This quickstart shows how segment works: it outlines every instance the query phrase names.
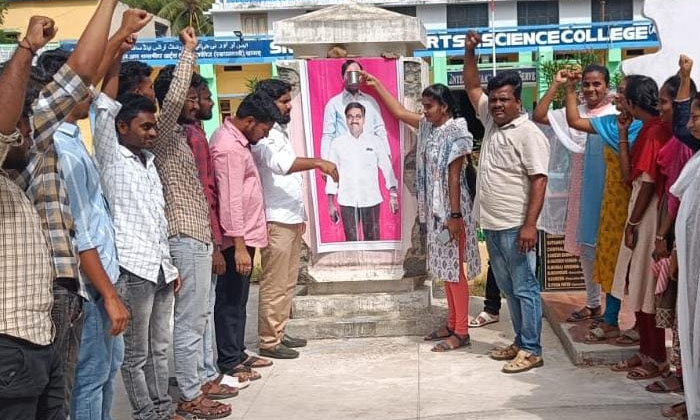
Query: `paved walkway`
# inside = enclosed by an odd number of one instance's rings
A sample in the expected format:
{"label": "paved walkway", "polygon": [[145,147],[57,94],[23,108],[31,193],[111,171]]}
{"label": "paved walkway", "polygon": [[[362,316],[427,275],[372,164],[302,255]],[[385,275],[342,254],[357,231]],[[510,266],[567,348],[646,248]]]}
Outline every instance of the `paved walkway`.
{"label": "paved walkway", "polygon": [[[544,367],[523,374],[509,375],[499,372],[503,363],[490,360],[485,354],[495,345],[507,344],[513,339],[509,320],[471,331],[473,346],[469,349],[439,354],[430,352],[431,345],[422,341],[420,337],[411,337],[312,341],[298,360],[276,361],[274,366],[260,370],[264,377],[229,401],[233,406],[233,413],[228,419],[264,420],[406,420],[411,419],[444,420],[480,419],[555,420],[593,419],[606,420],[634,420],[659,419],[661,405],[678,401],[681,397],[647,393],[644,389],[645,382],[632,381],[603,367],[579,368],[573,366],[547,322],[543,322]],[[129,420],[129,406],[119,377],[114,412],[116,420]],[[251,316],[248,338],[254,350],[256,316]],[[257,288],[252,288],[249,314],[256,314]],[[476,313],[481,307],[480,301],[473,299],[472,312]]]}

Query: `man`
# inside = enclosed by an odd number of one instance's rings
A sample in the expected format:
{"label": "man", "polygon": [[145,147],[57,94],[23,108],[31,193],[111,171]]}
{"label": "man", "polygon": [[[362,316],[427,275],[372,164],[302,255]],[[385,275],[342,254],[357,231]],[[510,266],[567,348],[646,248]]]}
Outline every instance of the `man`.
{"label": "man", "polygon": [[[71,238],[72,222],[65,189],[58,171],[58,160],[53,143],[53,134],[77,103],[89,97],[88,85],[100,59],[93,51],[104,50],[109,26],[116,1],[104,1],[99,5],[67,63],[54,75],[53,81],[43,88],[33,106],[22,106],[29,77],[32,58],[56,33],[53,20],[42,17],[32,17],[26,37],[18,44],[18,48],[3,72],[0,82],[6,87],[0,93],[0,101],[4,107],[0,119],[0,156],[11,158],[4,166],[22,171],[17,182],[26,189],[35,207],[4,175],[0,176],[3,205],[3,240],[0,260],[2,308],[0,312],[0,337],[3,365],[20,373],[0,391],[0,417],[4,419],[42,418],[65,419],[63,373],[57,349],[51,343],[54,334],[51,318],[52,297],[51,286],[55,277],[64,276],[59,285],[77,291],[77,264]],[[128,317],[118,307],[112,307],[113,329],[118,334],[124,327]],[[28,156],[30,111],[32,120],[34,144]],[[105,299],[115,304],[119,303],[115,293]],[[46,239],[39,230],[40,223],[45,226]],[[8,145],[17,146],[8,157]],[[51,238],[48,250],[46,238]]]}
{"label": "man", "polygon": [[153,82],[151,78],[152,69],[148,64],[138,61],[127,61],[122,64],[119,75],[119,89],[117,95],[118,98],[127,93],[132,93],[145,96],[155,103],[156,100]]}
{"label": "man", "polygon": [[267,244],[267,234],[260,178],[249,147],[268,135],[278,111],[258,92],[246,97],[239,106],[234,118],[227,118],[212,136],[211,153],[218,188],[219,214],[223,237],[223,253],[226,264],[226,272],[217,282],[216,301],[214,310],[219,369],[223,373],[237,377],[242,382],[258,379],[262,376],[251,368],[270,366],[273,362],[245,353],[245,341],[246,308],[249,292],[249,284],[255,248],[264,248]]}
{"label": "man", "polygon": [[126,94],[120,97],[121,104],[113,99],[118,91],[118,77],[121,58],[134,44],[135,39],[130,39],[123,46],[112,63],[103,84],[103,91],[96,101],[95,130],[95,157],[99,164],[101,179],[114,219],[119,257],[119,293],[128,307],[132,320],[124,334],[124,360],[121,370],[134,419],[175,419],[171,398],[168,394],[168,365],[167,352],[170,347],[170,314],[172,309],[174,292],[178,287],[178,273],[171,261],[167,239],[167,228],[161,182],[154,164],[154,156],[144,148],[152,145],[156,136],[155,119],[156,105],[144,95]]}
{"label": "man", "polygon": [[344,90],[327,102],[324,112],[323,127],[321,142],[321,158],[327,160],[329,156],[332,143],[334,139],[347,133],[348,127],[346,122],[345,109],[349,103],[354,102],[362,104],[366,110],[368,126],[368,132],[382,140],[382,145],[389,155],[390,151],[386,129],[379,107],[375,99],[359,90],[360,84],[352,82],[348,77],[348,72],[359,72],[363,70],[362,64],[354,60],[346,60],[341,67],[341,74],[344,84]]}
{"label": "man", "polygon": [[[603,143],[600,137],[570,128],[566,119],[566,107],[551,111],[549,107],[559,91],[566,83],[568,70],[561,70],[555,77],[549,89],[541,99],[534,111],[533,119],[539,123],[552,126],[556,142],[552,146],[552,152],[557,154],[558,159],[552,158],[550,162],[550,172],[562,172],[563,162],[571,162],[563,170],[565,178],[571,182],[551,201],[546,200],[546,204],[551,208],[549,219],[554,219],[550,224],[564,227],[565,241],[564,250],[570,254],[578,256],[584,276],[587,295],[585,306],[571,314],[567,321],[575,322],[602,317],[601,298],[601,287],[593,280],[593,271],[602,197],[601,192],[605,186],[605,162],[603,156]],[[608,90],[610,78],[608,69],[599,65],[590,65],[583,70],[582,87],[584,102],[579,108],[580,116],[590,117],[614,114],[616,109],[608,100]],[[559,210],[562,192],[568,192],[568,197],[564,202],[565,208]],[[548,191],[548,195],[558,192]]]}
{"label": "man", "polygon": [[268,245],[261,250],[262,275],[259,284],[258,327],[260,355],[273,358],[296,358],[300,354],[292,348],[306,346],[306,340],[288,336],[284,331],[290,316],[291,306],[299,272],[302,236],[306,228],[306,217],[301,171],[317,169],[328,175],[337,182],[338,178],[336,166],[330,162],[319,159],[297,157],[289,137],[287,125],[291,120],[291,85],[281,80],[269,79],[256,84],[256,91],[266,96],[268,101],[273,102],[280,113],[268,137],[261,140],[251,148],[262,183],[267,224]]}
{"label": "man", "polygon": [[[202,356],[198,364],[199,377],[203,385],[202,390],[211,399],[223,399],[235,396],[239,393],[235,388],[222,383],[225,378],[228,382],[236,379],[231,377],[226,378],[217,371],[214,355],[214,322],[213,311],[215,302],[216,284],[218,276],[225,273],[225,262],[221,251],[222,237],[218,214],[218,195],[207,138],[202,126],[202,121],[209,121],[212,117],[213,103],[207,81],[196,73],[192,74],[191,87],[197,91],[199,100],[196,121],[186,125],[187,140],[198,169],[198,173],[209,207],[209,213],[212,237],[214,241],[214,248],[212,256],[212,272],[210,289],[205,306],[206,314],[206,324],[202,343],[203,347]],[[237,387],[241,386],[236,382]]]}
{"label": "man", "polygon": [[358,227],[362,226],[362,241],[375,241],[380,239],[380,206],[383,201],[379,186],[378,172],[380,168],[385,180],[385,184],[390,196],[390,209],[393,214],[398,213],[398,182],[394,174],[390,158],[382,144],[382,140],[370,133],[364,133],[365,116],[366,108],[358,102],[352,102],[346,106],[345,113],[349,133],[334,140],[329,155],[329,160],[338,166],[338,171],[342,178],[339,184],[330,180],[326,182],[326,193],[328,197],[329,218],[336,224],[339,219],[335,202],[337,198],[346,241],[358,241]]}
{"label": "man", "polygon": [[208,204],[198,177],[198,170],[182,124],[194,122],[198,107],[198,94],[191,86],[197,40],[193,28],[188,27],[180,34],[184,45],[182,54],[176,67],[168,66],[161,70],[154,84],[155,94],[160,106],[160,116],[157,127],[158,133],[151,150],[155,156],[155,165],[162,180],[171,256],[182,280],[182,287],[175,299],[173,341],[176,378],[182,396],[178,406],[178,412],[183,415],[199,415],[204,411],[210,415],[223,415],[230,412],[230,406],[209,400],[201,389],[202,385],[198,371],[198,362],[202,356],[202,341],[206,325],[206,307],[201,303],[207,301],[211,285],[212,261],[212,241]]}
{"label": "man", "polygon": [[475,49],[482,39],[471,31],[467,36],[464,71],[465,87],[471,103],[485,127],[485,134],[480,156],[476,201],[474,207],[475,215],[485,233],[493,273],[500,289],[507,298],[515,333],[515,342],[511,346],[493,350],[489,355],[495,360],[510,360],[502,369],[507,373],[521,372],[543,365],[540,339],[542,312],[539,285],[535,272],[536,256],[537,222],[543,203],[546,186],[549,155],[549,142],[540,130],[521,112],[521,98],[522,82],[517,72],[504,72],[489,80],[486,96],[482,89],[476,62]]}

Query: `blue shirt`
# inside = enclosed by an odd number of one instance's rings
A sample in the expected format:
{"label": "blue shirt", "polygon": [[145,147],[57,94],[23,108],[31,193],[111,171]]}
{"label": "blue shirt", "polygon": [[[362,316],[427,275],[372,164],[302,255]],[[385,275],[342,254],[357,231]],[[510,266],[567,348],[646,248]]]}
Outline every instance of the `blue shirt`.
{"label": "blue shirt", "polygon": [[[88,152],[81,138],[79,127],[74,124],[63,122],[54,134],[55,146],[58,153],[60,170],[67,186],[70,208],[75,221],[76,244],[79,252],[96,249],[100,257],[103,267],[113,284],[119,279],[119,268],[115,238],[115,231],[107,202],[104,196],[100,180],[100,176],[93,158]],[[86,279],[81,271],[81,293],[84,297],[89,298],[85,291]]]}

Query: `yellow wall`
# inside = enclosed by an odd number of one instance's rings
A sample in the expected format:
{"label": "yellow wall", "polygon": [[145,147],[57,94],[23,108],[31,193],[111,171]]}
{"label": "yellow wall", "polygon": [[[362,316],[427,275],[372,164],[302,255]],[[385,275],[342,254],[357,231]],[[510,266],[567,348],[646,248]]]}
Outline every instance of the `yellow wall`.
{"label": "yellow wall", "polygon": [[7,29],[13,29],[21,31],[23,35],[26,30],[27,25],[31,16],[38,15],[46,16],[54,19],[58,28],[58,33],[55,40],[70,40],[79,38],[97,6],[97,0],[69,0],[47,1],[29,1],[13,1],[9,2],[9,6],[3,27]]}

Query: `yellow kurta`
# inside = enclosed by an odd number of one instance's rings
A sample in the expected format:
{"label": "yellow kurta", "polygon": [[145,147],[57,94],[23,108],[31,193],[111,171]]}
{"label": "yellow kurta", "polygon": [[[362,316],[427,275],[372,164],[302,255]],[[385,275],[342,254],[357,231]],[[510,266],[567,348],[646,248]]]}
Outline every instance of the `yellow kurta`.
{"label": "yellow kurta", "polygon": [[603,293],[611,293],[619,250],[627,218],[628,206],[631,194],[631,189],[623,179],[618,156],[607,144],[604,148],[604,155],[607,167],[605,181],[605,189],[602,204],[595,263],[593,276],[594,282],[601,284]]}

